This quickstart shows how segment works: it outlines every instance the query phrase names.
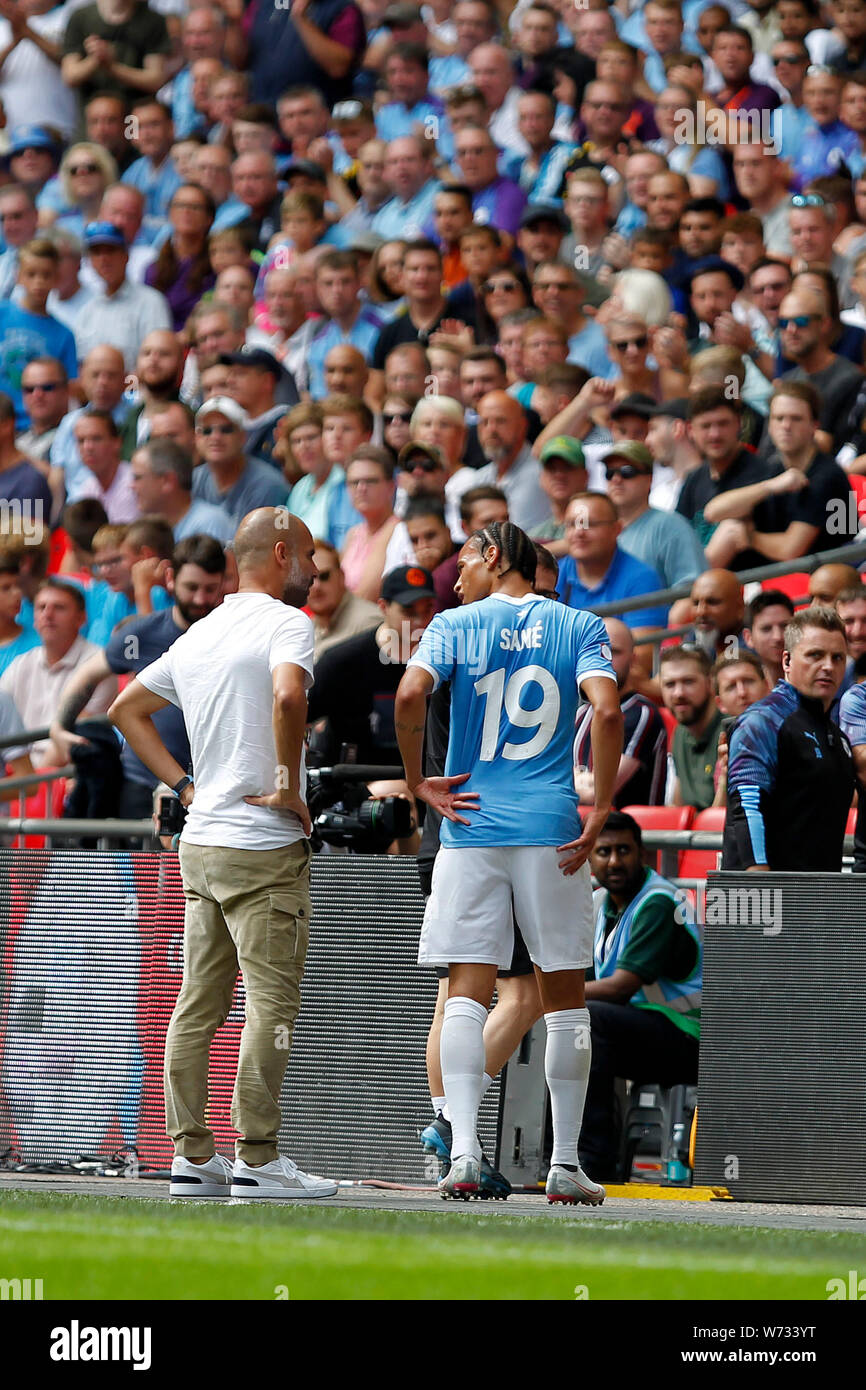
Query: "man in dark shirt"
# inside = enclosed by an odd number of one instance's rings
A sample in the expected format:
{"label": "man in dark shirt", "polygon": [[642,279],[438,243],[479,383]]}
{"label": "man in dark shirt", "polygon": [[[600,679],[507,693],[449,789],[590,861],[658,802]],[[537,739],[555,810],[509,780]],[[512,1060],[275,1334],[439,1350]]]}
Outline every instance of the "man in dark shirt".
{"label": "man in dark shirt", "polygon": [[410,244],[405,254],[403,271],[406,297],[406,308],[381,329],[373,350],[372,367],[375,372],[384,372],[385,360],[392,349],[402,343],[418,342],[426,347],[432,334],[441,328],[447,309],[446,298],[441,294],[442,274],[442,258],[440,250],[432,241],[419,240]]}
{"label": "man in dark shirt", "polygon": [[594,979],[586,981],[585,994],[593,1031],[591,1069],[579,1144],[580,1164],[597,1181],[616,1176],[618,1149],[615,1115],[614,1081],[619,1076],[667,1085],[693,1084],[697,1081],[702,981],[702,953],[699,931],[675,886],[642,864],[641,828],[630,815],[612,811],[590,855],[591,869],[603,892],[597,895],[594,952]]}
{"label": "man in dark shirt", "polygon": [[[163,60],[171,51],[171,43],[164,16],[135,0],[103,0],[103,3],[87,4],[70,15],[64,36],[61,75],[67,85],[79,89],[82,101],[86,102],[97,93],[117,93],[128,106],[144,93],[154,95],[165,81]],[[127,73],[135,72],[134,84],[130,83]]]}
{"label": "man in dark shirt", "polygon": [[728,810],[724,834],[722,868],[726,870],[761,869],[804,872],[841,872],[845,827],[857,780],[851,744],[830,713],[846,670],[847,646],[843,622],[834,610],[815,605],[794,615],[786,629],[782,679],[770,694],[746,710],[729,733]]}
{"label": "man in dark shirt", "polygon": [[798,365],[782,375],[782,381],[805,380],[811,382],[819,393],[821,434],[816,441],[819,447],[835,455],[850,436],[849,419],[863,382],[863,372],[851,362],[831,351],[829,344],[838,328],[829,315],[826,296],[815,289],[797,289],[786,295],[780,306],[779,319],[782,355]]}
{"label": "man in dark shirt", "polygon": [[436,594],[432,574],[419,566],[402,566],[389,572],[383,579],[379,604],[385,620],[376,628],[347,639],[324,653],[315,666],[315,682],[309,697],[308,718],[312,725],[327,717],[327,730],[314,736],[314,752],[327,762],[337,762],[342,744],[356,745],[358,763],[396,765],[400,760],[394,725],[394,698],[408,660],[436,610]]}
{"label": "man in dark shirt", "polygon": [[[101,680],[112,674],[136,674],[165,652],[192,623],[206,616],[222,602],[226,562],[221,545],[210,536],[196,535],[179,542],[175,550],[165,584],[174,599],[172,607],[151,615],[133,618],[117,626],[104,650],[93,655],[84,663],[65,687],[50,734],[58,747],[71,757],[87,744],[87,739],[73,732],[75,722]],[[156,778],[125,743],[121,755],[124,777],[117,814],[122,818],[137,819],[151,815]],[[154,716],[155,726],[167,748],[185,769],[190,765],[190,750],[181,710],[171,704]]]}
{"label": "man in dark shirt", "polygon": [[705,510],[708,504],[721,493],[764,480],[766,468],[752,451],[740,443],[742,404],[739,399],[730,397],[723,386],[709,386],[696,391],[690,399],[688,409],[689,435],[703,462],[686,475],[677,504],[677,511],[691,522],[697,533],[709,564],[718,568],[729,568],[742,549],[741,536],[731,537],[724,533],[716,540],[717,526],[706,517]]}
{"label": "man in dark shirt", "polygon": [[[618,618],[606,618],[604,623],[609,639],[611,660],[616,676],[624,722],[623,747],[613,800],[615,808],[632,805],[660,805],[664,803],[667,757],[667,732],[657,708],[651,700],[633,690],[631,682],[631,668],[634,651],[634,640],[630,629]],[[576,791],[583,801],[591,802],[593,795],[592,751],[591,742],[592,706],[587,704],[579,710],[575,728],[574,754]]]}
{"label": "man in dark shirt", "polygon": [[855,539],[859,524],[848,477],[829,455],[820,453],[814,440],[821,409],[820,395],[811,381],[786,379],[777,385],[770,400],[769,435],[775,450],[767,458],[765,480],[724,492],[707,505],[705,516],[708,521],[721,523],[717,536],[725,525],[727,535],[740,535],[744,547],[758,554],[758,563],[782,561],[848,544]]}
{"label": "man in dark shirt", "polygon": [[14,525],[16,511],[20,519],[16,522],[25,535],[32,533],[35,542],[40,542],[43,534],[47,536],[52,506],[51,492],[45,476],[23,456],[16,444],[15,408],[11,398],[0,392],[0,499],[12,504],[7,510]]}

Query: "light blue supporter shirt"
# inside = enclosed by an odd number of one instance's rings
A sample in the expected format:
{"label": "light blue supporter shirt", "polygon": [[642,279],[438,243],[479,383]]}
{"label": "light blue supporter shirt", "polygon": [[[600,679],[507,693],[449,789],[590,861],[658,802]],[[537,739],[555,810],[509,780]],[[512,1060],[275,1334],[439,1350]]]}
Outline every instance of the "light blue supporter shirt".
{"label": "light blue supporter shirt", "polygon": [[468,827],[442,819],[441,844],[453,847],[560,845],[579,838],[581,827],[573,781],[572,749],[580,682],[594,675],[615,680],[606,630],[598,617],[531,594],[517,598],[500,594],[436,615],[408,664],[428,671],[436,683],[451,681],[451,719],[445,775],[472,774],[461,790],[479,793],[479,806],[467,812]]}

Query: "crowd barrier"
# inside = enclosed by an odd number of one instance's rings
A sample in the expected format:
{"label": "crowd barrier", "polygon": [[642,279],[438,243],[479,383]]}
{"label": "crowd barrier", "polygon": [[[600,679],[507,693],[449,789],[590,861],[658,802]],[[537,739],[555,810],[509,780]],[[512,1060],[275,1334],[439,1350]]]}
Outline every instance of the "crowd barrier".
{"label": "crowd barrier", "polygon": [[[125,1155],[129,1174],[165,1169],[172,1152],[164,1131],[162,1068],[165,1035],[182,976],[183,899],[177,857],[129,852],[0,850],[0,1151],[33,1166]],[[866,1013],[860,981],[866,881],[861,875],[709,874],[703,898],[705,961],[695,1182],[725,1187],[738,1199],[862,1205],[866,1191]],[[415,964],[423,904],[414,859],[326,854],[314,859],[312,873],[314,925],[298,1021],[282,1099],[281,1147],[306,1168],[344,1178],[426,1183],[434,1176],[417,1142],[430,1115],[423,1051],[436,992],[434,975]],[[488,1154],[531,1185],[544,1171],[543,1072],[525,1047],[483,1099],[480,1132]],[[239,980],[230,1013],[212,1045],[208,1120],[223,1153],[233,1150],[230,1099],[243,1016],[243,991]]]}
{"label": "crowd barrier", "polygon": [[[165,1135],[162,1069],[165,1034],[181,981],[183,901],[177,856],[118,852],[0,849],[0,1153],[8,1150],[30,1165],[126,1153],[130,1170],[165,1167],[172,1149]],[[425,1042],[436,994],[436,979],[415,964],[423,903],[414,859],[328,855],[315,859],[312,874],[314,927],[303,987],[303,999],[283,1095],[282,1148],[305,1168],[339,1176],[425,1182],[426,1169],[417,1134],[431,1117],[425,1069]],[[223,1153],[233,1150],[230,1100],[243,1014],[243,991],[239,980],[230,1014],[213,1041],[208,1121]],[[481,1134],[489,1153],[495,1153],[500,1094],[497,1083],[482,1103]]]}

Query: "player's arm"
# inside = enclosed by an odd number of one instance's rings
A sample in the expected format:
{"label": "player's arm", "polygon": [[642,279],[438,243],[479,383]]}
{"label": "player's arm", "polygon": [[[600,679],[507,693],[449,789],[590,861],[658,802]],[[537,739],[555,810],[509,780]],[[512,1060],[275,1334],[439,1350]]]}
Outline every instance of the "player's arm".
{"label": "player's arm", "polygon": [[587,859],[612,807],[613,798],[623,745],[623,719],[616,682],[604,676],[588,676],[580,682],[583,693],[592,706],[591,740],[594,777],[594,808],[586,817],[582,834],[578,840],[557,848],[566,854],[560,861],[560,867],[566,875],[575,874]]}
{"label": "player's arm", "polygon": [[[153,723],[152,715],[172,703],[153,692],[135,678],[115,700],[108,711],[108,719],[120,731],[133,751],[158,780],[173,788],[187,773],[164,745]],[[193,798],[193,788],[190,783],[183,791],[180,799],[185,806],[189,806]]]}
{"label": "player's arm", "polygon": [[277,762],[274,780],[275,790],[268,794],[244,797],[247,803],[293,812],[300,819],[305,835],[310,836],[312,824],[300,782],[301,759],[307,723],[306,673],[302,667],[289,662],[280,662],[273,670],[273,727]]}
{"label": "player's arm", "polygon": [[469,825],[469,821],[457,811],[477,808],[479,794],[452,790],[467,781],[470,774],[427,778],[423,771],[423,747],[427,700],[434,688],[434,678],[431,672],[420,666],[410,666],[402,677],[395,699],[395,729],[408,787],[413,796],[426,802],[442,816],[454,822]]}
{"label": "player's arm", "polygon": [[75,673],[63,689],[57,711],[50,727],[50,737],[54,745],[62,754],[61,764],[69,760],[72,747],[87,744],[88,740],[72,731],[77,720],[93,696],[100,682],[114,674],[102,650],[92,655]]}
{"label": "player's arm", "polygon": [[626,1004],[642,986],[641,978],[631,971],[617,967],[611,975],[602,979],[585,982],[585,998]]}

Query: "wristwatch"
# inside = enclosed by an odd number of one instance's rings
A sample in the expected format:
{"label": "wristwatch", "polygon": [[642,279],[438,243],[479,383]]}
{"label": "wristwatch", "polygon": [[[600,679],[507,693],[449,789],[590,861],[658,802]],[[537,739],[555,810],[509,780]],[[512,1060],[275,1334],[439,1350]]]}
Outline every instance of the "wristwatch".
{"label": "wristwatch", "polygon": [[193,778],[188,775],[184,775],[172,788],[172,790],[176,796],[180,797],[180,796],[186,787],[193,784]]}

